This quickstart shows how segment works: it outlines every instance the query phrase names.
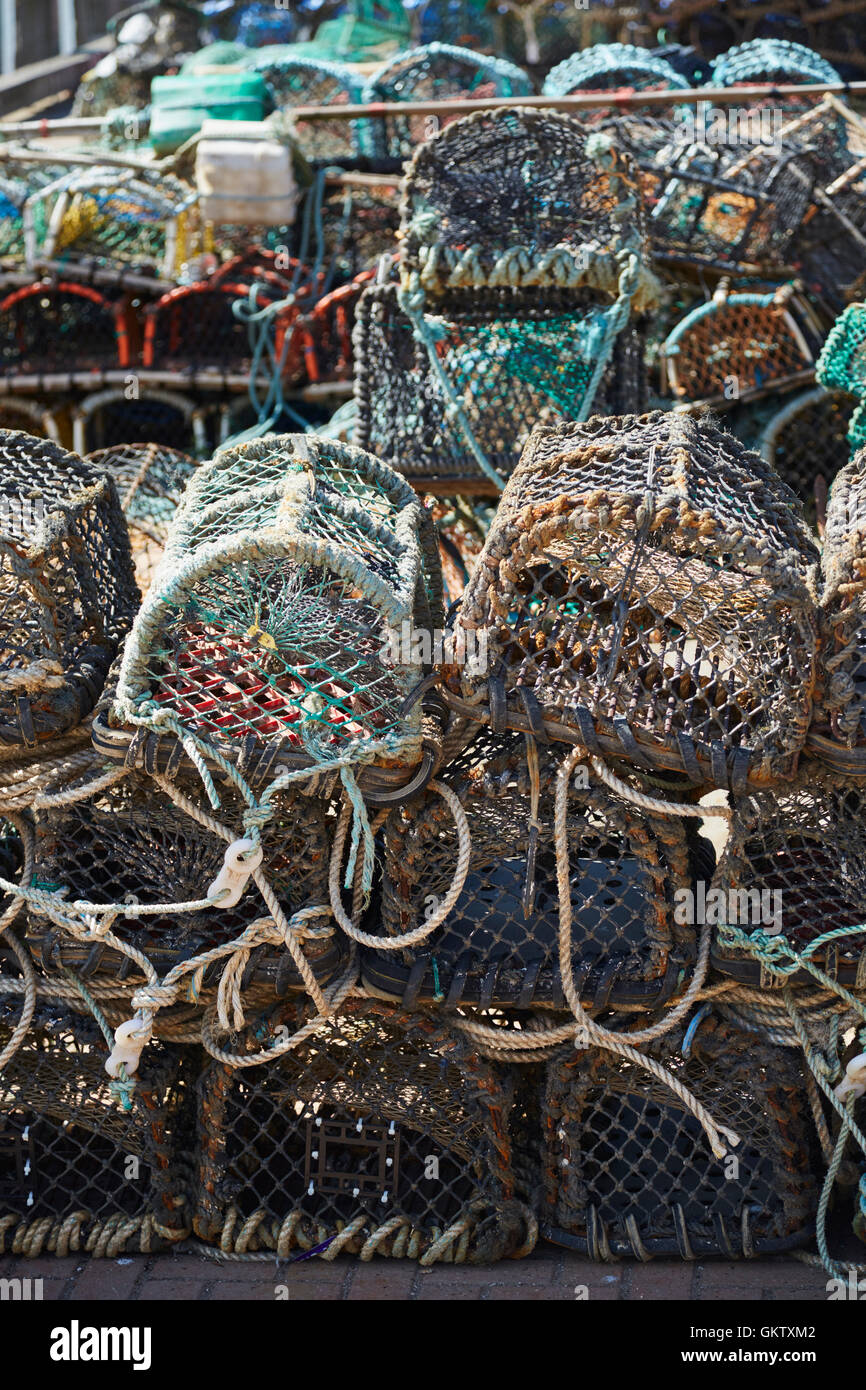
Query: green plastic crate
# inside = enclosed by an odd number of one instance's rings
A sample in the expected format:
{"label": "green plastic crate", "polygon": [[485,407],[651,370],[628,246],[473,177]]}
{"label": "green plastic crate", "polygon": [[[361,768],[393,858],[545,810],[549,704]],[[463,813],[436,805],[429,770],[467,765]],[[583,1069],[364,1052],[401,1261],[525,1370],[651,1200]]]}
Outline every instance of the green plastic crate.
{"label": "green plastic crate", "polygon": [[150,142],[158,155],[170,154],[199,131],[206,118],[259,121],[265,116],[266,84],[260,73],[231,72],[159,77],[153,79],[151,90]]}

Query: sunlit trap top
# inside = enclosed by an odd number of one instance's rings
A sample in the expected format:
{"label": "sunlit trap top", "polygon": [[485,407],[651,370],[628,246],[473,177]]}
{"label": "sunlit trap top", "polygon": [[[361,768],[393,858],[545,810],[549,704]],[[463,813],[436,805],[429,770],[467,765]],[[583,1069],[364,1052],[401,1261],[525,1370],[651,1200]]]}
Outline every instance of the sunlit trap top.
{"label": "sunlit trap top", "polygon": [[[362,81],[357,72],[347,65],[300,54],[287,54],[276,48],[273,52],[265,50],[254,64],[255,71],[261,72],[276,109],[291,112],[294,107],[355,104],[361,99]],[[305,121],[293,119],[293,134],[302,153],[308,160],[334,160],[357,157],[361,152],[360,137],[363,123],[338,119],[322,121]]]}
{"label": "sunlit trap top", "polygon": [[457,288],[575,288],[581,285],[616,293],[621,267],[617,253],[634,252],[638,261],[634,308],[647,309],[657,298],[658,285],[649,267],[639,183],[633,164],[604,134],[588,133],[576,120],[553,113],[516,108],[479,112],[450,124],[443,132],[418,149],[407,172],[402,210],[403,247],[401,269],[405,280],[417,273],[424,291],[435,293]]}
{"label": "sunlit trap top", "polygon": [[628,44],[614,43],[607,44],[601,43],[575,53],[552,69],[544,81],[543,94],[551,96],[563,96],[582,91],[613,91],[623,87],[638,90],[657,89],[689,89],[690,85],[686,78],[667,62],[648,51]]}
{"label": "sunlit trap top", "polygon": [[279,436],[225,450],[198,471],[170,530],[165,558],[136,622],[120,669],[113,715],[116,724],[186,737],[206,760],[243,761],[248,776],[276,759],[300,769],[344,757],[396,767],[416,766],[422,759],[421,704],[403,710],[430,658],[422,637],[431,622],[427,564],[422,508],[408,488],[372,459],[356,480],[352,465],[359,451],[301,436]]}
{"label": "sunlit trap top", "polygon": [[205,231],[198,212],[197,190],[172,175],[113,167],[75,167],[30,197],[25,207],[27,261],[30,266],[60,260],[66,265],[84,262],[101,267],[132,269],[160,279],[177,280],[184,266],[205,250]]}
{"label": "sunlit trap top", "polygon": [[755,39],[732,48],[717,59],[712,70],[710,86],[731,86],[739,84],[782,83],[790,85],[818,83],[839,84],[842,80],[835,68],[818,53],[804,45],[778,39]]}
{"label": "sunlit trap top", "polygon": [[445,697],[458,712],[528,730],[542,717],[550,735],[629,759],[633,765],[684,771],[695,784],[737,785],[789,775],[803,746],[811,709],[815,648],[815,618],[808,577],[817,554],[796,497],[758,456],[712,425],[673,413],[654,412],[535,431],[512,475],[456,618],[458,630],[487,632],[487,675],[445,665]]}
{"label": "sunlit trap top", "polygon": [[74,726],[90,712],[98,698],[109,667],[130,624],[138,603],[126,527],[113,483],[52,442],[15,431],[0,430],[0,744],[23,744],[30,749]]}
{"label": "sunlit trap top", "polygon": [[[514,64],[448,44],[434,42],[395,57],[374,72],[364,87],[362,100],[366,103],[427,101],[446,102],[457,99],[506,98],[532,95],[533,85],[528,74]],[[408,157],[431,133],[429,116],[397,117],[368,122],[365,128],[368,153],[383,157]],[[433,132],[450,121],[444,110],[433,121]]]}

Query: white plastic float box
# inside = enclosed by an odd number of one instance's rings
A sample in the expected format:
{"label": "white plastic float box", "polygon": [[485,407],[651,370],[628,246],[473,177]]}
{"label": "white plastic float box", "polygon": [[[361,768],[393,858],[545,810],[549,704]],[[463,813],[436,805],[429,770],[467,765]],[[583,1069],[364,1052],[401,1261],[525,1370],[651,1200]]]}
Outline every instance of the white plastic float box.
{"label": "white plastic float box", "polygon": [[203,123],[196,156],[196,179],[204,220],[221,224],[261,225],[278,226],[290,224],[295,220],[298,195],[292,164],[291,148],[275,139],[271,128],[266,122],[208,119]]}

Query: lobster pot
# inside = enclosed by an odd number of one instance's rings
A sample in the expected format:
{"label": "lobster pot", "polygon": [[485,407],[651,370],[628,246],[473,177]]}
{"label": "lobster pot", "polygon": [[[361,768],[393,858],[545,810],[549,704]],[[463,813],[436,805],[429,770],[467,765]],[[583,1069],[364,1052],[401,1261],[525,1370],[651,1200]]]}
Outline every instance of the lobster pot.
{"label": "lobster pot", "polygon": [[718,296],[688,313],[661,346],[662,367],[671,395],[694,401],[776,388],[812,366],[817,345],[809,324],[792,302],[789,288],[775,293],[760,294],[749,292]]}
{"label": "lobster pot", "polygon": [[740,144],[732,150],[727,144],[675,144],[658,157],[665,177],[649,217],[649,231],[655,255],[662,260],[733,271],[747,267],[760,267],[772,275],[789,264],[793,244],[811,203],[818,172],[814,156],[773,145],[766,148]]}
{"label": "lobster pot", "polygon": [[[596,357],[606,326],[610,300],[592,290],[534,292],[508,289],[464,291],[437,299],[424,319],[436,339],[435,361],[418,337],[395,284],[366,288],[357,304],[355,338],[357,421],[354,436],[358,443],[411,477],[469,480],[486,484],[490,476],[508,477],[533,427],[575,418],[580,412],[620,413],[646,402],[647,378],[642,358],[643,334],[637,325],[618,334],[602,379],[592,394]],[[458,403],[459,413],[450,408],[449,395]]]}
{"label": "lobster pot", "polygon": [[838,474],[830,492],[821,561],[822,577],[820,615],[822,642],[813,723],[809,733],[809,749],[839,773],[858,776],[866,774],[866,595],[866,453],[861,449]]}
{"label": "lobster pot", "polygon": [[51,410],[45,403],[25,398],[6,395],[1,395],[0,400],[0,430],[21,431],[39,438],[48,438],[57,443],[61,442],[56,412]]}
{"label": "lobster pot", "polygon": [[816,496],[831,484],[836,475],[848,462],[849,454],[847,435],[853,411],[853,401],[844,393],[819,387],[795,397],[773,413],[763,432],[758,446],[764,458],[805,503],[814,503]]}
{"label": "lobster pot", "polygon": [[362,293],[374,276],[375,271],[367,270],[324,296],[318,301],[301,330],[306,372],[311,382],[352,380],[354,367],[352,338],[358,301]]}
{"label": "lobster pot", "polygon": [[741,1142],[722,1159],[715,1158],[700,1124],[675,1093],[641,1066],[603,1051],[564,1049],[548,1065],[544,1111],[545,1146],[542,1233],[594,1260],[663,1256],[745,1258],[796,1248],[810,1242],[818,1194],[811,1164],[811,1126],[799,1054],[763,1045],[710,1016],[687,1043],[679,1033],[652,1047],[651,1054],[707,1108],[714,1120],[736,1132]]}
{"label": "lobster pot", "polygon": [[633,766],[676,769],[698,784],[739,786],[792,775],[810,720],[815,651],[815,615],[808,579],[817,556],[794,495],[761,459],[709,424],[681,415],[657,412],[541,431],[533,436],[508,486],[455,620],[458,635],[487,633],[486,673],[477,675],[455,663],[442,663],[445,696],[459,713],[531,730],[541,718],[552,737],[577,737],[592,750],[627,757]]}
{"label": "lobster pot", "polygon": [[1,431],[0,436],[0,668],[0,743],[35,747],[79,723],[95,705],[110,664],[130,626],[138,601],[127,533],[114,484],[53,443],[17,432]]}
{"label": "lobster pot", "polygon": [[[506,1076],[478,1057],[455,1028],[420,1014],[406,1014],[370,1000],[354,1001],[302,1045],[265,1065],[235,1069],[215,1062],[206,1069],[200,1083],[198,1199],[194,1227],[199,1237],[231,1250],[243,1230],[246,1249],[276,1250],[280,1255],[336,1242],[340,1251],[370,1259],[374,1254],[459,1263],[486,1263],[528,1250],[525,1210],[515,1201],[508,1124],[512,1096]],[[255,1045],[265,1047],[299,1021],[289,1014],[262,1021]]]}
{"label": "lobster pot", "polygon": [[[66,1012],[63,1005],[41,1002],[21,1046],[4,1068],[0,1079],[0,1235],[5,1252],[32,1256],[81,1252],[114,1258],[124,1253],[149,1252],[169,1247],[189,1234],[190,1144],[194,1110],[189,1109],[190,1085],[194,1079],[191,1055],[155,1042],[145,1050],[127,1111],[103,1068],[109,1051],[101,1031],[90,1017]],[[0,1005],[0,1038],[5,1046],[20,1016],[19,1005]]]}
{"label": "lobster pot", "polygon": [[[176,287],[145,308],[145,330],[142,361],[146,369],[216,372],[232,375],[250,372],[253,352],[247,325],[233,313],[233,305],[240,300],[249,301],[250,291],[248,284],[219,280]],[[273,328],[275,355],[280,360],[284,342],[298,313],[297,306],[289,306],[274,316]],[[258,290],[256,306],[259,311],[285,297],[282,288],[273,282],[257,279]],[[291,365],[285,362],[286,375]]]}
{"label": "lobster pot", "polygon": [[341,279],[352,279],[377,267],[382,256],[395,254],[397,250],[397,234],[400,226],[399,201],[399,179],[379,185],[366,183],[361,186],[350,184],[326,196],[322,205],[322,224],[327,254],[336,267]]}
{"label": "lobster pot", "polygon": [[410,286],[415,274],[424,293],[434,296],[458,289],[490,289],[507,285],[539,292],[559,286],[592,288],[616,295],[622,267],[617,252],[632,251],[639,261],[632,301],[637,312],[653,306],[658,296],[658,286],[646,263],[645,220],[639,196],[639,177],[630,159],[602,133],[588,133],[579,122],[558,114],[519,108],[479,112],[454,122],[417,149],[407,170],[402,211],[402,274]]}
{"label": "lobster pot", "polygon": [[[857,398],[859,408],[866,397],[866,303],[851,303],[835,322],[824,344],[816,366],[816,380],[826,388],[845,392]],[[849,428],[849,443],[858,447],[864,442],[859,436],[861,432],[856,427],[859,422],[853,419]]]}
{"label": "lobster pot", "polygon": [[75,168],[30,197],[25,214],[28,230],[28,265],[62,262],[64,271],[75,279],[75,268],[85,271],[130,271],[150,278],[175,280],[189,263],[206,249],[204,224],[195,187],[174,176],[113,167],[88,169]]}
{"label": "lobster pot", "polygon": [[95,451],[84,460],[96,471],[107,474],[114,479],[128,526],[138,587],[142,593],[147,592],[162,554],[168,526],[180,501],[185,486],[197,466],[195,460],[180,451],[157,444],[131,444]]}
{"label": "lobster pot", "polygon": [[24,373],[67,373],[71,370],[108,369],[128,366],[135,355],[136,328],[133,311],[127,302],[111,300],[90,286],[66,282],[45,282],[27,285],[8,294],[0,302],[0,374],[8,376]]}
{"label": "lobster pot", "polygon": [[76,451],[81,455],[144,443],[169,450],[206,455],[220,440],[223,411],[218,404],[197,405],[190,397],[148,386],[140,386],[136,395],[130,397],[126,388],[109,388],[82,398],[73,415],[73,434]]}
{"label": "lobster pot", "polygon": [[[356,104],[360,100],[361,86],[356,73],[351,67],[321,59],[284,55],[278,51],[261,55],[254,66],[263,77],[270,97],[278,111],[293,111],[295,107]],[[356,158],[360,152],[359,145],[360,122],[335,119],[331,121],[295,121],[293,131],[300,151],[307,160],[334,162]]]}
{"label": "lobster pot", "polygon": [[[397,55],[373,73],[363,90],[362,100],[365,104],[431,101],[446,103],[450,100],[509,98],[533,95],[533,86],[528,74],[511,63],[446,43],[433,42]],[[448,115],[441,115],[432,122],[425,116],[390,117],[370,122],[364,132],[372,154],[379,157],[404,158],[411,156],[415,148],[448,123]]]}
{"label": "lobster pot", "polygon": [[[669,63],[645,49],[622,43],[604,43],[574,52],[550,71],[544,82],[543,95],[557,97],[582,92],[596,92],[615,91],[627,88],[634,90],[662,90],[689,89],[691,84]],[[603,110],[591,112],[591,119],[598,119]]]}
{"label": "lobster pot", "polygon": [[[400,998],[407,1005],[439,1003],[448,1010],[469,1003],[485,1008],[503,1006],[569,1008],[561,980],[558,941],[560,923],[554,819],[555,782],[562,753],[544,752],[534,776],[522,736],[483,733],[442,775],[458,796],[470,828],[471,856],[462,891],[446,921],[418,945],[397,951],[364,949],[362,976],[369,991]],[[585,762],[576,766],[567,800],[567,844],[572,907],[571,964],[576,988],[589,1006],[655,1004],[669,996],[694,953],[692,930],[675,935],[675,895],[692,887],[690,846],[680,820],[647,816],[608,791]],[[383,941],[417,929],[449,892],[458,859],[458,837],[452,813],[439,795],[430,789],[406,806],[395,808],[385,826],[381,909],[374,912]]]}
{"label": "lobster pot", "polygon": [[[720,87],[819,83],[840,84],[842,79],[834,67],[820,54],[802,44],[775,38],[759,37],[730,49],[719,57],[713,67],[709,84]],[[799,98],[788,96],[780,103],[778,96],[771,98],[772,105],[779,114],[796,115],[812,108],[815,98],[809,94]]]}
{"label": "lobster pot", "polygon": [[[863,925],[863,889],[866,884],[866,794],[863,783],[810,762],[793,782],[772,794],[757,791],[735,801],[730,834],[712,881],[713,897],[708,896],[704,908],[707,921],[718,926],[712,961],[725,974],[765,989],[780,979],[764,971],[758,956],[729,940],[722,928],[729,924],[749,935],[761,930],[771,936],[781,934],[799,952],[824,933]],[[827,974],[861,990],[866,979],[866,928],[822,947],[811,959]],[[814,985],[814,979],[805,969],[783,981]]]}
{"label": "lobster pot", "polygon": [[[204,750],[243,764],[248,776],[277,762],[305,768],[369,745],[389,768],[415,766],[426,756],[420,705],[403,706],[423,675],[424,652],[414,645],[415,630],[430,625],[432,584],[441,597],[441,574],[434,579],[425,555],[425,517],[412,491],[381,464],[347,447],[299,436],[274,436],[221,453],[196,473],[169,532],[164,563],[144,603],[121,665],[113,718],[129,732],[142,719],[171,717],[171,740],[188,733]],[[375,497],[373,508],[362,504],[366,492]]]}
{"label": "lobster pot", "polygon": [[42,162],[32,162],[24,158],[15,160],[5,155],[0,176],[0,263],[16,266],[23,265],[25,258],[25,232],[24,209],[29,197],[58,177],[61,169]]}
{"label": "lobster pot", "polygon": [[[264,899],[252,880],[236,906],[184,912],[182,905],[205,897],[223,865],[226,842],[183,810],[143,772],[132,772],[128,778],[85,800],[38,813],[35,876],[40,885],[68,889],[68,899],[122,905],[111,932],[146,955],[161,976],[179,962],[236,939],[252,921],[270,915]],[[311,923],[319,932],[301,942],[316,979],[326,984],[340,968],[342,945],[329,924],[327,876],[333,807],[328,796],[302,797],[288,792],[277,795],[274,816],[262,832],[263,872],[287,918],[301,908],[322,907],[321,918]],[[35,909],[28,908],[27,940],[45,972],[71,971],[87,981],[106,977],[138,984],[141,971],[128,957],[102,941],[80,942]],[[287,949],[265,943],[254,948],[245,964],[244,983],[280,996],[303,988],[297,967]],[[234,789],[220,789],[219,822],[241,835],[244,804]],[[138,916],[122,914],[123,903],[166,904],[164,913]],[[200,988],[218,984],[227,956],[206,965]],[[141,767],[151,762],[144,748],[136,752]],[[158,759],[149,766],[159,771]]]}

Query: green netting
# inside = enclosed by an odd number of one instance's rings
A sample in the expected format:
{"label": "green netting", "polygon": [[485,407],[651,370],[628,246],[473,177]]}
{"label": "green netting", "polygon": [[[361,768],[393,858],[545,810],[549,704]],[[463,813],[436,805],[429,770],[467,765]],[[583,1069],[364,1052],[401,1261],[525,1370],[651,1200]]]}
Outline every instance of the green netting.
{"label": "green netting", "polygon": [[816,380],[825,387],[845,391],[856,397],[859,403],[851,418],[848,434],[852,454],[866,443],[866,343],[866,303],[850,304],[836,321],[825,342],[816,366]]}

